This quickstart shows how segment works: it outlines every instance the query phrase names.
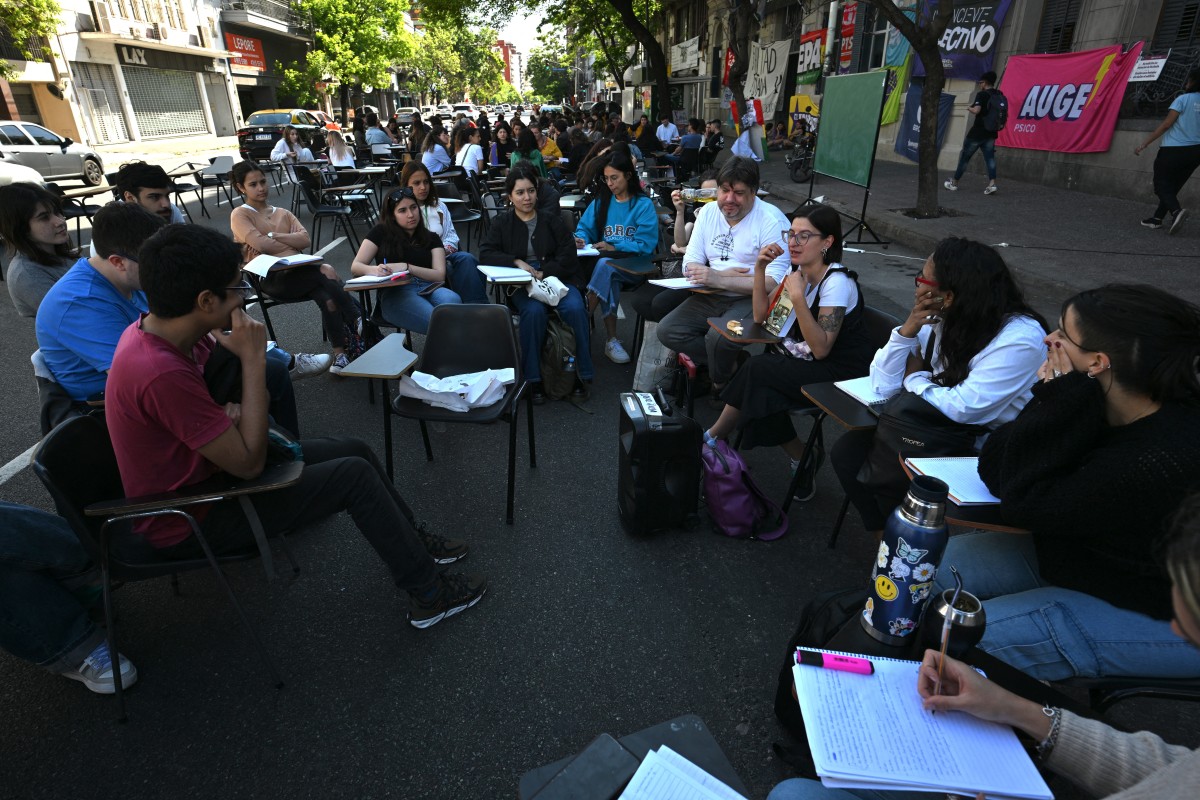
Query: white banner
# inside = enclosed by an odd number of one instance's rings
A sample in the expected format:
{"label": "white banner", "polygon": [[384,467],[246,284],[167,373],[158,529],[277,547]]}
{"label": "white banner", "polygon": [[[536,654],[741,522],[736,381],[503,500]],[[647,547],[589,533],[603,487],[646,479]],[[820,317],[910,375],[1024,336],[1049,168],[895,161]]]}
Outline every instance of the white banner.
{"label": "white banner", "polygon": [[773,118],[783,86],[784,77],[791,41],[784,39],[769,45],[761,45],[753,42],[750,46],[750,61],[745,88],[745,97],[749,100],[756,98],[761,101],[764,119],[769,120]]}
{"label": "white banner", "polygon": [[670,70],[672,74],[685,69],[699,68],[699,38],[698,36],[670,47]]}

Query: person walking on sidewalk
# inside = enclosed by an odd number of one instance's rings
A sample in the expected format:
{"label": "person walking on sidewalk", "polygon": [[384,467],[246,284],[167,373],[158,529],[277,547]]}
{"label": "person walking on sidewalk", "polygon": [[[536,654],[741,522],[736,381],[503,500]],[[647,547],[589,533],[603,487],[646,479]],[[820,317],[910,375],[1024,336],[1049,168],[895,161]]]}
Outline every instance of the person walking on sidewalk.
{"label": "person walking on sidewalk", "polygon": [[987,71],[979,79],[980,89],[968,111],[974,118],[964,140],[958,164],[953,178],[944,183],[945,188],[951,191],[958,191],[958,183],[976,151],[982,150],[989,179],[988,185],[984,190],[985,196],[997,192],[996,179],[995,146],[998,131],[989,130],[985,123],[989,105],[995,92],[996,75],[995,71]]}
{"label": "person walking on sidewalk", "polygon": [[1161,137],[1162,141],[1153,166],[1153,189],[1160,201],[1153,215],[1140,223],[1153,230],[1161,227],[1168,212],[1172,217],[1168,233],[1175,234],[1187,214],[1178,198],[1178,193],[1200,164],[1200,69],[1193,69],[1188,73],[1182,93],[1172,103],[1163,122],[1134,152],[1139,156],[1148,146]]}

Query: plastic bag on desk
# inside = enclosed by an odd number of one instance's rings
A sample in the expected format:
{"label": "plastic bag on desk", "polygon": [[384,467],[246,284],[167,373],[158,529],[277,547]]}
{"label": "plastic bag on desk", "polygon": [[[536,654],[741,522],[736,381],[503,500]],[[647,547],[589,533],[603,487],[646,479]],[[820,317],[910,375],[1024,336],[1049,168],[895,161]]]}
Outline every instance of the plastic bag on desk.
{"label": "plastic bag on desk", "polygon": [[486,370],[481,372],[438,378],[427,373],[415,372],[410,376],[401,377],[399,395],[417,398],[434,406],[460,412],[492,405],[504,396],[506,386],[514,382],[516,373],[511,367],[501,370]]}

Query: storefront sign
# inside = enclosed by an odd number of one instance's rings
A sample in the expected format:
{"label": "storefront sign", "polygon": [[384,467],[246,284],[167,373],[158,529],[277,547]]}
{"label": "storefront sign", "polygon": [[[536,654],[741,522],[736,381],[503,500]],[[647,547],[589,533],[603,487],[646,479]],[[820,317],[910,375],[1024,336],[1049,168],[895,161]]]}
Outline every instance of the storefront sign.
{"label": "storefront sign", "polygon": [[[956,5],[946,30],[939,41],[945,77],[975,80],[982,74],[992,69],[996,44],[1012,0],[994,0],[990,2]],[[925,13],[931,17],[936,11],[938,0],[928,0],[925,6]],[[923,63],[918,59],[915,65],[914,76],[925,75]]]}
{"label": "storefront sign", "polygon": [[843,7],[841,31],[841,47],[839,59],[839,73],[845,74],[849,72],[851,66],[853,49],[853,39],[855,30],[858,7],[858,2],[848,3]]}
{"label": "storefront sign", "polygon": [[[894,146],[895,152],[919,163],[919,142],[922,120],[921,98],[922,86],[912,85],[907,90],[903,115]],[[942,147],[954,105],[955,95],[943,92],[939,98],[936,145],[938,152]]]}
{"label": "storefront sign", "polygon": [[797,84],[814,84],[821,77],[824,58],[824,48],[827,30],[821,29],[803,34],[800,39],[797,72]]}
{"label": "storefront sign", "polygon": [[750,44],[751,56],[744,93],[747,98],[756,98],[761,100],[763,111],[767,119],[773,118],[776,105],[783,86],[784,74],[791,42],[785,39],[768,45]]}
{"label": "storefront sign", "polygon": [[226,48],[235,55],[230,60],[231,68],[240,71],[266,71],[267,67],[262,40],[237,34],[225,33]]}
{"label": "storefront sign", "polygon": [[1127,53],[1121,54],[1121,44],[1077,53],[1013,56],[1008,59],[1001,89],[1010,101],[1008,123],[996,141],[1000,146],[1058,152],[1103,152],[1109,149],[1124,91],[1142,48],[1139,41]]}
{"label": "storefront sign", "polygon": [[116,49],[119,61],[123,66],[194,72],[206,71],[213,60],[190,54],[177,53],[146,47],[118,45]]}

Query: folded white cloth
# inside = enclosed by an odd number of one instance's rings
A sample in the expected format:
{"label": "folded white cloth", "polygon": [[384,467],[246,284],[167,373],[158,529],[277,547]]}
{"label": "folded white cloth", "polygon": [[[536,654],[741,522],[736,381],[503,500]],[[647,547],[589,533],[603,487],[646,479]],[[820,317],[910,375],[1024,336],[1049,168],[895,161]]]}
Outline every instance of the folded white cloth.
{"label": "folded white cloth", "polygon": [[438,378],[427,373],[415,372],[410,376],[402,376],[399,386],[399,395],[418,399],[433,406],[463,413],[473,408],[480,408],[492,405],[504,396],[505,386],[515,382],[515,371],[512,367],[500,370],[487,370],[475,373]]}

